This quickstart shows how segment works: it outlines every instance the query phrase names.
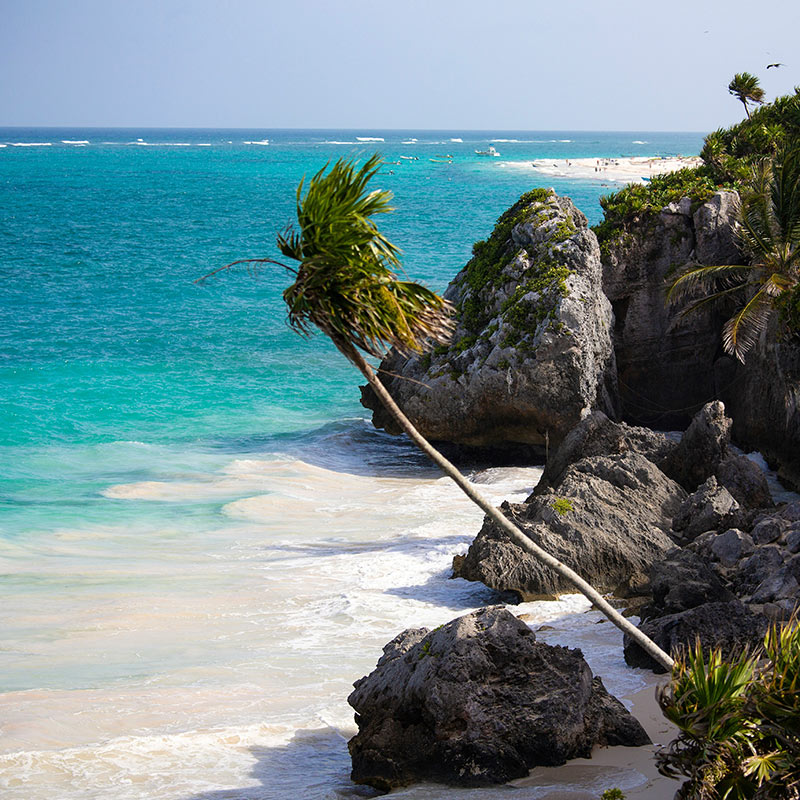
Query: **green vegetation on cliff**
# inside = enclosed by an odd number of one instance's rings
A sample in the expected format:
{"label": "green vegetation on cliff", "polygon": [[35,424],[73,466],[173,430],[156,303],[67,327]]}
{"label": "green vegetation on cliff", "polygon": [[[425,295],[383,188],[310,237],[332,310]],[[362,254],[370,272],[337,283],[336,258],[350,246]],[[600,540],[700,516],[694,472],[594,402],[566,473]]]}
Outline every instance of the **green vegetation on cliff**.
{"label": "green vegetation on cliff", "polygon": [[749,118],[726,129],[720,129],[707,136],[701,154],[703,165],[655,177],[647,185],[633,184],[601,199],[604,216],[603,221],[593,228],[604,252],[610,242],[622,233],[626,223],[659,212],[663,207],[688,196],[698,206],[720,187],[738,189],[749,180],[752,168],[757,162],[776,153],[778,149],[800,139],[800,87],[793,94],[781,97],[751,112]]}

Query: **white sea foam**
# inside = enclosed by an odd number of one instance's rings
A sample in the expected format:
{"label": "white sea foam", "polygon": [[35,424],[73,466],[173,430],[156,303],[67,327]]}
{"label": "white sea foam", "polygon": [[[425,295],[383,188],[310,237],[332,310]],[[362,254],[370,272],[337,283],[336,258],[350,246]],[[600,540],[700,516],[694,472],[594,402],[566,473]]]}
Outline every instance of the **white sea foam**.
{"label": "white sea foam", "polygon": [[386,140],[382,137],[356,137],[357,141],[362,142],[383,142]]}
{"label": "white sea foam", "polygon": [[353,145],[357,143],[354,141],[341,141],[332,140],[328,141],[321,142],[324,144],[343,145]]}
{"label": "white sea foam", "polygon": [[63,144],[80,145],[87,145],[90,143],[89,140],[61,140]]}
{"label": "white sea foam", "polygon": [[12,142],[11,145],[15,147],[37,147],[52,146],[52,142]]}
{"label": "white sea foam", "polygon": [[649,142],[645,141],[637,140],[633,140],[632,143],[634,144],[638,144],[643,145],[641,144],[646,144]]}
{"label": "white sea foam", "polygon": [[196,143],[196,146],[203,147],[209,147],[212,145],[209,143]]}
{"label": "white sea foam", "polygon": [[496,138],[489,141],[495,143],[518,143],[522,140],[514,139]]}
{"label": "white sea foam", "polygon": [[264,140],[250,141],[245,141],[242,143],[249,145],[269,145],[269,142],[270,143],[268,139],[262,139]]}
{"label": "white sea foam", "polygon": [[464,139],[460,138],[452,138],[451,137],[450,142],[457,143],[462,143]]}
{"label": "white sea foam", "polygon": [[405,140],[401,143],[405,144],[415,144],[419,141],[418,140],[417,138],[411,138],[407,140]]}
{"label": "white sea foam", "polygon": [[560,140],[556,140],[560,143],[570,143],[573,141],[570,139],[558,139]]}
{"label": "white sea foam", "polygon": [[6,144],[2,143],[0,143],[0,148],[6,148],[7,146]]}

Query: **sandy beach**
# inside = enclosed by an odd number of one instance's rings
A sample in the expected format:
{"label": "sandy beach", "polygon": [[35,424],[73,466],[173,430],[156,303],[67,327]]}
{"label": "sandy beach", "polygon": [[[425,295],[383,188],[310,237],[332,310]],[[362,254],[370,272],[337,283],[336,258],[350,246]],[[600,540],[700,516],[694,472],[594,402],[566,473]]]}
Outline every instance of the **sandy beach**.
{"label": "sandy beach", "polygon": [[544,793],[538,796],[538,800],[596,800],[605,788],[616,786],[622,789],[627,800],[671,800],[682,783],[659,774],[655,765],[654,753],[675,738],[677,729],[665,719],[655,699],[656,686],[666,683],[666,676],[653,675],[647,687],[623,698],[632,704],[631,711],[648,733],[654,744],[642,747],[617,747],[595,748],[590,759],[574,759],[560,767],[534,769],[528,777],[515,781],[511,785],[522,787],[542,787]]}
{"label": "sandy beach", "polygon": [[573,179],[596,180],[605,182],[624,183],[643,183],[656,175],[673,172],[685,168],[699,166],[703,161],[698,157],[679,157],[637,157],[621,158],[543,159],[530,162],[507,162],[508,167],[512,164],[527,167],[539,173],[554,177]]}

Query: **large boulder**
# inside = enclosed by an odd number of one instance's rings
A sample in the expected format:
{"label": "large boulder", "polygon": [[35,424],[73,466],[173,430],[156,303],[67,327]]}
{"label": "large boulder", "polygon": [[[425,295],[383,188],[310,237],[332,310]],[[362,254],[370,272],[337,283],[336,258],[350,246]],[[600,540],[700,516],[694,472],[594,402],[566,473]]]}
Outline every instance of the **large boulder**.
{"label": "large boulder", "polygon": [[[768,618],[736,600],[731,602],[711,602],[680,612],[647,620],[639,625],[640,630],[665,651],[674,656],[695,646],[695,642],[699,640],[704,649],[719,648],[726,654],[739,651],[744,647],[757,648],[762,641],[768,625]],[[650,656],[633,640],[624,636],[624,660],[631,666],[647,668],[659,673],[666,672],[665,668]]]}
{"label": "large boulder", "polygon": [[348,700],[355,710],[359,733],[348,743],[352,759],[352,780],[385,790],[423,780],[466,786],[483,786],[525,776],[536,765],[559,765],[574,757],[589,757],[594,744],[635,746],[650,743],[646,733],[619,701],[609,695],[598,678],[594,678],[580,651],[538,643],[532,630],[502,607],[490,607],[461,617],[433,631],[422,629],[405,631],[386,646],[374,672],[356,682]]}
{"label": "large boulder", "polygon": [[[445,294],[457,309],[457,326],[452,343],[423,356],[405,357],[393,351],[382,363],[380,377],[407,416],[428,439],[488,448],[517,442],[545,450],[557,444],[594,407],[613,415],[616,411],[616,371],[611,341],[612,309],[602,290],[599,248],[583,214],[568,199],[556,196],[551,190],[539,189],[527,194],[501,216],[489,241],[475,243],[473,258],[453,280]],[[397,434],[400,430],[369,387],[363,387],[362,403],[373,411],[374,425]]]}
{"label": "large boulder", "polygon": [[690,263],[721,264],[741,263],[734,231],[738,198],[734,192],[720,192],[696,209],[686,197],[679,203],[672,203],[655,215],[643,215],[632,220],[603,244],[603,287],[612,304],[615,317],[614,338],[623,416],[626,420],[662,428],[684,427],[692,414],[710,398],[719,396],[713,364],[720,351],[720,319],[712,310],[702,310],[675,323],[675,310],[665,304],[665,286],[677,268]]}
{"label": "large boulder", "polygon": [[[532,495],[524,504],[503,504],[503,510],[531,539],[601,590],[611,591],[638,575],[647,574],[653,562],[663,557],[674,545],[668,534],[672,518],[686,496],[685,491],[640,454],[629,452],[617,455],[586,458],[569,467],[555,491]],[[512,591],[524,600],[553,597],[563,592],[574,591],[573,586],[510,540],[504,532],[487,519],[465,557],[455,565],[455,576],[482,582],[498,591]]]}

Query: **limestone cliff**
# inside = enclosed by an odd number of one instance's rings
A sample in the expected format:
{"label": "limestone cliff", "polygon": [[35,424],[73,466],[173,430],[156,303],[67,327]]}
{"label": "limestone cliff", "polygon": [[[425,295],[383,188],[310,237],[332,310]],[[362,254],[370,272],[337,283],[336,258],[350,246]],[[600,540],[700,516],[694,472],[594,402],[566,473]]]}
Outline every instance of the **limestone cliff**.
{"label": "limestone cliff", "polygon": [[[478,446],[495,446],[513,442],[534,445],[557,444],[577,422],[593,408],[616,415],[615,361],[611,342],[612,308],[602,291],[599,246],[583,215],[569,199],[556,196],[551,190],[538,189],[525,195],[501,217],[488,241],[475,243],[473,258],[453,280],[445,294],[458,310],[458,324],[452,343],[424,356],[403,357],[392,352],[382,364],[382,379],[403,410],[428,439]],[[373,424],[394,433],[396,426],[369,389],[363,390],[362,404],[374,411]]]}

